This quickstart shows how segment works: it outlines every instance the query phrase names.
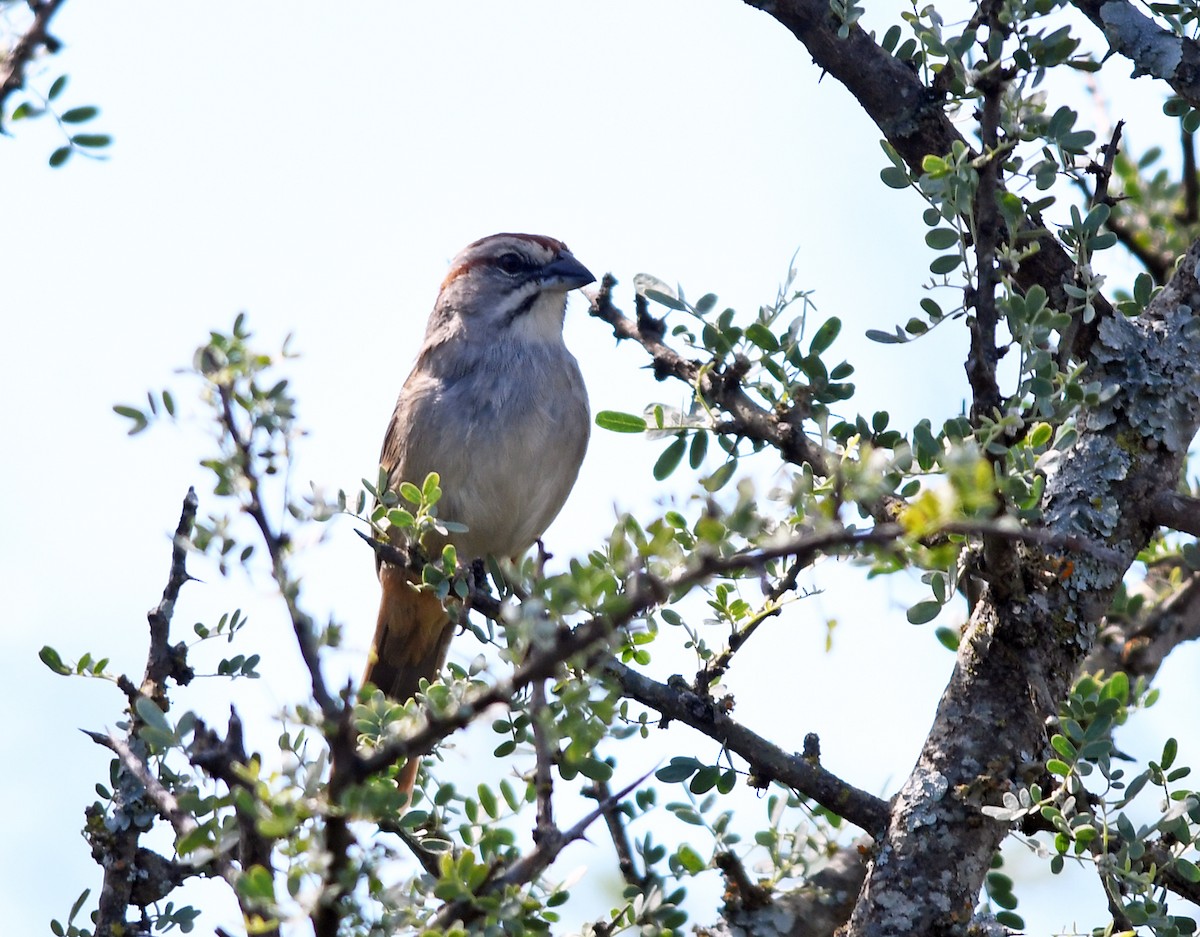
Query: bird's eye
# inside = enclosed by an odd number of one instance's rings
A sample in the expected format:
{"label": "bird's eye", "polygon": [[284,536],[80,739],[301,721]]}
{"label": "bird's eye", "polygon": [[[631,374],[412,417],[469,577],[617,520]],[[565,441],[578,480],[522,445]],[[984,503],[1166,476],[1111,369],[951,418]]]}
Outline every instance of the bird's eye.
{"label": "bird's eye", "polygon": [[522,256],[515,252],[507,252],[498,257],[495,264],[503,273],[512,276],[523,272],[528,268],[528,264]]}

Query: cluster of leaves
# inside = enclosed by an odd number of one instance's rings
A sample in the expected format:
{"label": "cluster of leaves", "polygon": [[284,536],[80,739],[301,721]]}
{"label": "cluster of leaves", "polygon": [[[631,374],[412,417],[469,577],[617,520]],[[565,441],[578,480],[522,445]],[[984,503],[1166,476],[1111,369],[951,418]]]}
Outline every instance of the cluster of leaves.
{"label": "cluster of leaves", "polygon": [[[983,807],[985,815],[1049,831],[1050,847],[1031,839],[1030,846],[1048,859],[1051,872],[1060,874],[1067,861],[1090,862],[1095,868],[1111,902],[1133,927],[1144,927],[1162,937],[1193,933],[1197,923],[1189,917],[1171,914],[1160,870],[1191,883],[1200,883],[1200,870],[1185,854],[1200,844],[1200,793],[1178,784],[1191,774],[1191,767],[1175,766],[1179,750],[1175,739],[1168,739],[1158,760],[1151,760],[1144,770],[1129,778],[1112,735],[1136,709],[1152,706],[1159,695],[1140,680],[1131,687],[1128,677],[1120,672],[1108,677],[1088,676],[1078,680],[1060,714],[1059,730],[1049,739],[1056,755],[1045,762],[1046,781],[1004,794],[1002,805]],[[1149,806],[1145,802],[1151,790],[1157,794],[1157,805]],[[1152,818],[1136,823],[1138,813]],[[1138,808],[1131,807],[1140,796]]]}
{"label": "cluster of leaves", "polygon": [[12,123],[43,118],[53,119],[64,139],[63,144],[54,149],[47,161],[52,168],[62,167],[75,154],[91,159],[106,159],[105,151],[112,143],[112,137],[108,134],[84,129],[84,125],[93,121],[101,112],[96,105],[75,105],[60,111],[60,99],[68,84],[68,76],[63,74],[53,80],[44,96],[38,96],[37,100],[29,99],[23,101],[14,108],[8,119]]}

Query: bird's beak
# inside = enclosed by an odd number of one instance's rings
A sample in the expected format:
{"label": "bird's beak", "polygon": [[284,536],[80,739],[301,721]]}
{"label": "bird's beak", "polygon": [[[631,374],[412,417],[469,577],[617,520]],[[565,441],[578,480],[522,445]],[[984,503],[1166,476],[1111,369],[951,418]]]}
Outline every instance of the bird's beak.
{"label": "bird's beak", "polygon": [[556,286],[566,290],[572,290],[586,285],[595,281],[596,277],[567,251],[562,251],[549,263],[544,266],[541,271],[542,288]]}

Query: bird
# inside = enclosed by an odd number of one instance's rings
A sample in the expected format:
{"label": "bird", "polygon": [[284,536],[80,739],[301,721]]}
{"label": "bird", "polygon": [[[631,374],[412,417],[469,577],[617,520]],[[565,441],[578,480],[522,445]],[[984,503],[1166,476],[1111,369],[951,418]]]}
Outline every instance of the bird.
{"label": "bird", "polygon": [[[443,494],[437,504],[438,518],[466,526],[426,545],[436,555],[450,542],[463,562],[483,557],[517,557],[531,548],[558,514],[576,481],[590,437],[589,399],[577,361],[562,340],[568,292],[596,280],[561,241],[542,235],[499,233],[474,241],[454,257],[436,299],[416,361],[401,390],[382,445],[380,464],[390,491],[409,481],[419,487],[430,471],[438,473]],[[416,695],[422,678],[434,680],[444,665],[454,628],[446,608],[433,592],[419,587],[419,574],[376,558],[376,568],[381,587],[379,614],[363,680],[400,703]],[[411,795],[419,759],[409,758],[396,780],[401,792]],[[395,545],[405,545],[403,531],[393,527],[388,535]]]}

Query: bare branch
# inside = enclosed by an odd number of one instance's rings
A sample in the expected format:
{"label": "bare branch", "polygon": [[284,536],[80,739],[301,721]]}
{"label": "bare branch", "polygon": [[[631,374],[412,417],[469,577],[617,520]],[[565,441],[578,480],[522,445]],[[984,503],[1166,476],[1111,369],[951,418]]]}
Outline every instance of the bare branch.
{"label": "bare branch", "polygon": [[532,684],[530,711],[535,753],[535,787],[537,806],[533,840],[536,846],[547,838],[558,834],[553,818],[552,800],[553,786],[551,771],[555,758],[555,750],[550,738],[547,722],[551,717],[547,703],[545,681],[537,680]]}
{"label": "bare branch", "polygon": [[1073,4],[1102,31],[1111,49],[1134,63],[1133,76],[1150,75],[1162,79],[1174,89],[1176,93],[1194,107],[1200,107],[1200,45],[1190,38],[1179,36],[1161,27],[1127,0],[1072,0]]}
{"label": "bare branch", "polygon": [[1179,645],[1200,638],[1200,573],[1191,573],[1180,588],[1159,604],[1153,606],[1132,622],[1109,622],[1097,641],[1096,646],[1080,668],[1083,673],[1124,671],[1131,677],[1144,677],[1151,681],[1169,654]]}
{"label": "bare branch", "polygon": [[147,613],[150,630],[150,643],[145,674],[139,692],[150,699],[161,709],[167,710],[166,681],[170,677],[181,686],[187,685],[195,674],[186,661],[186,645],[169,646],[169,630],[176,602],[183,585],[192,578],[187,572],[186,562],[199,501],[194,488],[189,487],[174,536],[170,572],[160,602]]}
{"label": "bare branch", "polygon": [[583,794],[597,801],[603,807],[603,814],[618,861],[618,867],[624,880],[629,884],[643,890],[649,882],[650,877],[638,873],[634,857],[633,849],[624,823],[625,815],[618,798],[614,798],[607,781],[595,781],[591,787],[584,789]]}
{"label": "bare branch", "polygon": [[[179,838],[196,830],[197,825],[191,814],[180,807],[177,800],[149,770],[144,761],[129,746],[124,740],[109,732],[106,744],[119,758],[124,767],[140,782],[161,816],[170,823]],[[234,885],[236,878],[231,876],[227,880]]]}
{"label": "bare branch", "polygon": [[1171,491],[1158,494],[1151,505],[1153,519],[1158,525],[1200,537],[1200,499]]}
{"label": "bare branch", "polygon": [[714,739],[746,761],[751,767],[756,785],[764,786],[773,779],[816,801],[875,837],[881,835],[888,822],[888,803],[849,785],[819,765],[799,755],[787,753],[762,737],[731,719],[718,702],[709,697],[696,694],[681,679],[668,685],[653,680],[611,658],[604,663],[604,671],[617,681],[623,693],[662,714],[665,721],[677,720]]}
{"label": "bare branch", "polygon": [[60,41],[49,33],[49,24],[65,0],[41,0],[41,2],[29,4],[34,13],[34,19],[26,31],[7,54],[0,57],[0,133],[6,133],[3,122],[4,109],[10,96],[24,86],[26,70],[41,49],[54,54],[62,47]]}

